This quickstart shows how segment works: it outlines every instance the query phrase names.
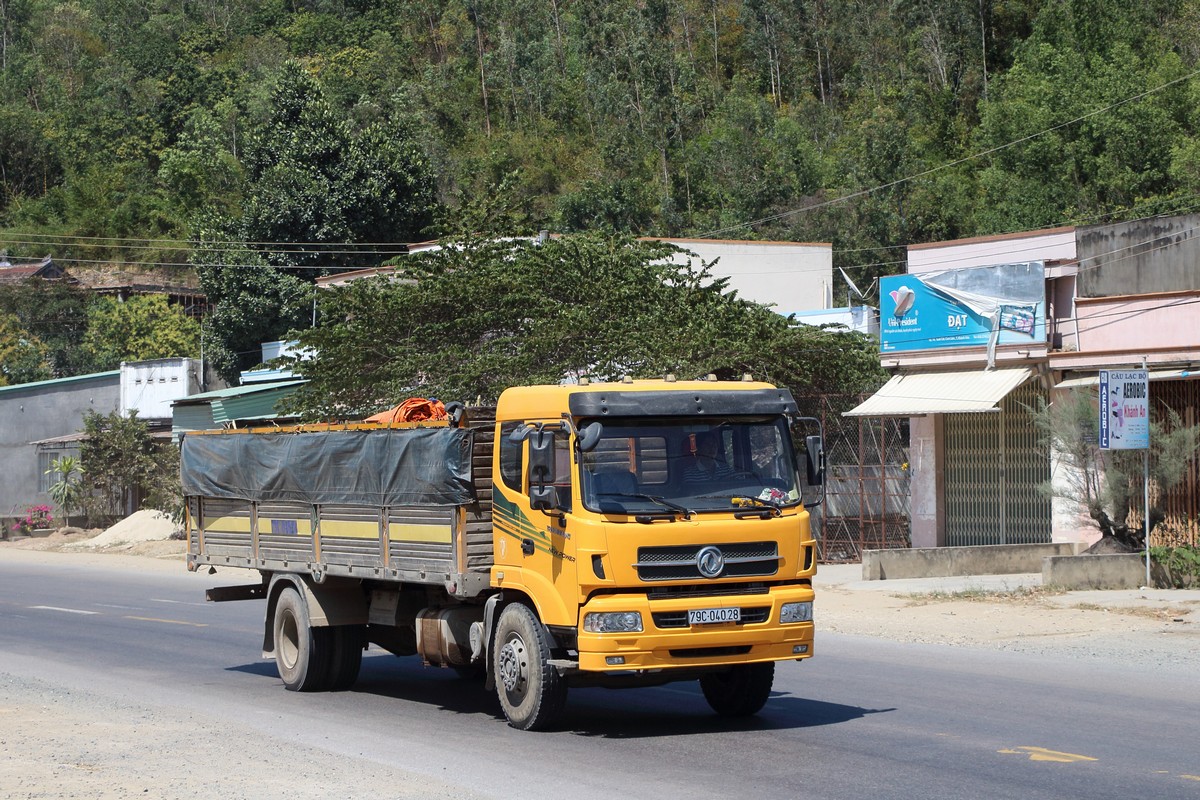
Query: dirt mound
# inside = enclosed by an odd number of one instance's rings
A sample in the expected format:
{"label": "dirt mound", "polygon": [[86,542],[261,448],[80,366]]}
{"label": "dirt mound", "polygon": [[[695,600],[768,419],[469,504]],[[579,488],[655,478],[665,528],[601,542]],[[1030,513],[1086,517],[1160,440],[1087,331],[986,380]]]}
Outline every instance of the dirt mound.
{"label": "dirt mound", "polygon": [[63,549],[71,550],[88,549],[114,549],[128,547],[145,542],[169,540],[179,527],[166,513],[152,510],[142,510],[133,514],[92,538],[67,544]]}

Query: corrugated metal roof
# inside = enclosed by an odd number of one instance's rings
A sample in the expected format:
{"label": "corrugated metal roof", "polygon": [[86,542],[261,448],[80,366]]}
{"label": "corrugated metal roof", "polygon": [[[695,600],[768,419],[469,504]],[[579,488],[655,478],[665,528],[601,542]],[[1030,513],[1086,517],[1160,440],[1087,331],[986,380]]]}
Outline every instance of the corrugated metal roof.
{"label": "corrugated metal roof", "polygon": [[226,422],[243,419],[263,419],[277,416],[277,403],[294,393],[303,381],[292,381],[262,387],[256,392],[248,392],[215,400],[212,405],[214,423],[219,425]]}
{"label": "corrugated metal roof", "polygon": [[41,381],[17,384],[0,387],[0,393],[34,389],[35,390],[45,387],[58,386],[110,378],[119,378],[120,370],[108,371]]}
{"label": "corrugated metal roof", "polygon": [[1033,369],[1019,368],[973,372],[919,373],[896,375],[869,399],[844,415],[849,416],[918,416],[943,413],[974,413],[995,411],[998,403],[1011,391],[1027,381],[1033,374]]}
{"label": "corrugated metal roof", "polygon": [[209,403],[215,400],[221,400],[240,397],[245,395],[276,390],[282,388],[299,386],[307,381],[301,380],[293,380],[280,382],[255,384],[228,388],[193,395],[174,401],[173,406]]}

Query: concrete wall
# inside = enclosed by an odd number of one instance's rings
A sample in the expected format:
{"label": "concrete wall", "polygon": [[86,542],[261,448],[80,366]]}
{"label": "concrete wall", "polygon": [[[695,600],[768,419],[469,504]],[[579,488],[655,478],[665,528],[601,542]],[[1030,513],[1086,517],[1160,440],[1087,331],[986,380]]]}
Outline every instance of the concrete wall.
{"label": "concrete wall", "polygon": [[1200,287],[1200,213],[1178,216],[1146,219],[1123,223],[1082,228],[1078,230],[1079,292],[1080,297],[1104,297],[1195,290]]}
{"label": "concrete wall", "polygon": [[940,456],[943,444],[944,415],[931,415],[923,417],[910,418],[910,540],[913,548],[932,548],[944,545],[946,539],[944,501],[944,464]]}
{"label": "concrete wall", "polygon": [[1146,585],[1145,563],[1141,554],[1101,554],[1097,555],[1046,557],[1043,562],[1042,573],[1042,585],[1074,590],[1083,589],[1135,589]]}
{"label": "concrete wall", "polygon": [[965,547],[942,547],[904,550],[868,550],[863,552],[863,580],[876,580],[999,574],[1024,574],[1042,572],[1044,557],[1074,555],[1077,546],[1069,543],[1054,544],[969,546]]}
{"label": "concrete wall", "polygon": [[1048,261],[1074,259],[1076,254],[1075,229],[1070,227],[1043,231],[980,237],[943,242],[913,245],[908,248],[908,274],[916,274],[944,270],[1041,260]]}
{"label": "concrete wall", "polygon": [[[1175,361],[1191,362],[1200,343],[1200,327],[1196,326],[1197,304],[1200,299],[1200,285],[1194,291],[1144,295],[1139,297],[1119,296],[1111,298],[1081,299],[1077,302],[1077,347],[1082,356],[1092,355],[1091,363],[1103,365],[1105,355],[1115,353],[1127,363],[1137,363],[1143,353],[1153,364]],[[1194,257],[1200,265],[1200,240]],[[1200,284],[1200,266],[1194,280]]]}
{"label": "concrete wall", "polygon": [[172,401],[198,393],[201,381],[199,361],[188,358],[169,358],[135,362],[121,363],[121,397],[120,410],[123,415],[136,410],[140,419],[172,419]]}
{"label": "concrete wall", "polygon": [[31,442],[72,434],[81,430],[83,417],[89,411],[105,414],[118,409],[120,391],[118,371],[0,388],[0,462],[4,475],[0,482],[0,518],[8,518],[22,512],[27,505],[51,504],[47,493],[38,491],[40,476],[37,449]]}
{"label": "concrete wall", "polygon": [[[713,277],[728,277],[728,290],[736,290],[739,298],[774,307],[780,313],[823,309],[832,305],[832,245],[817,243],[765,242],[691,239],[661,239],[694,253],[705,262],[717,261],[711,268]],[[681,256],[674,259],[678,263],[686,263],[687,259]]]}

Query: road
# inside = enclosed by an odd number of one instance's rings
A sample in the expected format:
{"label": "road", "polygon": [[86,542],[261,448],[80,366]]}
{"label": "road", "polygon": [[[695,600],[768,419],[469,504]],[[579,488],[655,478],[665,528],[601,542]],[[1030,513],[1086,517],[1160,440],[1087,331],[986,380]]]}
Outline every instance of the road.
{"label": "road", "polygon": [[1200,705],[1189,671],[1142,674],[1123,667],[1119,652],[1101,663],[1060,661],[981,649],[905,644],[837,634],[818,634],[816,659],[778,667],[775,696],[757,719],[732,723],[714,717],[694,683],[633,691],[581,690],[572,693],[565,726],[551,733],[520,733],[506,727],[494,696],[456,674],[371,650],[353,691],[309,696],[284,691],[271,662],[260,660],[262,602],[205,604],[206,586],[245,580],[250,573],[188,574],[179,566],[102,557],[85,562],[53,554],[17,558],[0,554],[0,798],[81,797],[278,798],[334,797],[568,797],[945,798],[1200,798],[1200,755],[1195,734]]}

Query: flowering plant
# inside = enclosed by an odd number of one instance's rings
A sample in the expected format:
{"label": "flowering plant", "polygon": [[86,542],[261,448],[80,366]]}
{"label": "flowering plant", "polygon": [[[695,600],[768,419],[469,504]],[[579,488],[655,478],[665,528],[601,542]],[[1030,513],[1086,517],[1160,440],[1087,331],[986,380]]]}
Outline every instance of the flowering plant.
{"label": "flowering plant", "polygon": [[36,529],[49,528],[52,521],[51,509],[48,505],[26,506],[24,518],[18,520],[13,529],[18,533],[27,533]]}

